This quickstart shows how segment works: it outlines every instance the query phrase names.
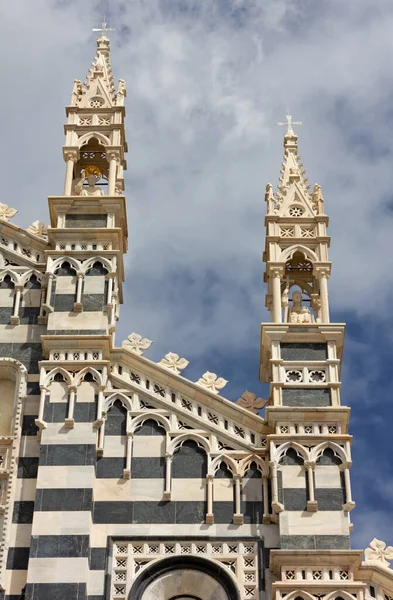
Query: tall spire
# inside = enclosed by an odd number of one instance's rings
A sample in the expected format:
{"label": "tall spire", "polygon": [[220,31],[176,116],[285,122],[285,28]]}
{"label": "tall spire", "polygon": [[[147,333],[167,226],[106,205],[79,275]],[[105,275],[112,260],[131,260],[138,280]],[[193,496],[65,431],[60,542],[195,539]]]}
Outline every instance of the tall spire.
{"label": "tall spire", "polygon": [[84,84],[79,80],[75,80],[72,95],[71,104],[79,106],[81,108],[106,108],[124,104],[125,90],[124,80],[119,80],[119,85],[117,93],[116,92],[110,59],[110,41],[106,34],[109,31],[116,31],[108,27],[104,18],[101,28],[97,28],[92,30],[103,34],[97,39],[97,45],[96,54],[89,70]]}

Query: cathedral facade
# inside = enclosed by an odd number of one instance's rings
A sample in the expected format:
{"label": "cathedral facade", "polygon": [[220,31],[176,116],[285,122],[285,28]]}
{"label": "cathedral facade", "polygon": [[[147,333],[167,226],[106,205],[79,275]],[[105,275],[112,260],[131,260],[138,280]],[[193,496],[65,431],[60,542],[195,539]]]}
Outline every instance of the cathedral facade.
{"label": "cathedral facade", "polygon": [[235,404],[222,396],[226,380],[208,371],[195,383],[181,375],[188,361],[170,351],[158,364],[143,356],[151,341],[134,332],[117,348],[113,340],[123,296],[124,256],[127,250],[127,223],[124,178],[127,146],[124,127],[126,86],[121,79],[116,90],[111,72],[109,40],[103,31],[86,83],[75,80],[65,126],[65,179],[63,196],[49,197],[49,227],[37,221],[25,230],[10,222],[16,210],[0,203],[0,600],[393,600],[393,549],[374,539],[365,553],[350,549],[351,512],[355,505],[350,491],[351,436],[348,432],[349,408],[340,404],[340,376],[345,324],[329,322],[328,283],[330,273],[328,223],[320,186],[308,187],[290,117],[284,137],[284,158],[277,194],[269,183],[266,190],[266,305],[272,318],[261,326],[260,379],[271,386],[264,418],[259,414],[265,403],[247,391]]}

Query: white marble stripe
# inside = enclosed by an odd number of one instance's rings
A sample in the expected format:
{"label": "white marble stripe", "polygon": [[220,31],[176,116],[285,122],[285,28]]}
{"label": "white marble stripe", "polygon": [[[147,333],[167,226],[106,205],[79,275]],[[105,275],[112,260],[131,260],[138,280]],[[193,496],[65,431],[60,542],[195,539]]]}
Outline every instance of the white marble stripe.
{"label": "white marble stripe", "polygon": [[26,325],[22,324],[17,327],[12,327],[12,334],[10,334],[10,326],[2,324],[0,326],[0,343],[10,343],[10,341],[17,343],[40,343],[42,334],[43,336],[46,332],[46,327],[37,325]]}
{"label": "white marble stripe", "polygon": [[37,511],[34,515],[32,530],[32,535],[60,535],[89,534],[91,529],[92,517],[90,511]]}
{"label": "white marble stripe", "polygon": [[92,423],[76,423],[74,429],[67,429],[64,427],[64,423],[48,423],[46,428],[42,432],[41,444],[96,444],[97,438],[97,431],[93,429]]}
{"label": "white marble stripe", "polygon": [[37,480],[37,489],[82,488],[89,488],[94,485],[95,475],[95,470],[93,465],[80,466],[78,465],[73,465],[71,466],[40,466],[38,471]]}
{"label": "white marble stripe", "polygon": [[27,581],[29,583],[77,583],[86,581],[88,570],[88,558],[49,558],[30,558],[29,563],[29,567]]}
{"label": "white marble stripe", "polygon": [[105,588],[105,571],[94,570],[89,572],[89,576],[87,584],[87,596],[100,596],[104,594]]}

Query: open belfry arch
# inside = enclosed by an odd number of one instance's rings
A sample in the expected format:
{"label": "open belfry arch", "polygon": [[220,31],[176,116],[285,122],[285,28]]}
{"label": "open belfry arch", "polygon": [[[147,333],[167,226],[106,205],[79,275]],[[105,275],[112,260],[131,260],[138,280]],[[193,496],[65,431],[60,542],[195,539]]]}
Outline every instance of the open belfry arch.
{"label": "open belfry arch", "polygon": [[[49,226],[37,220],[25,230],[10,222],[17,210],[0,203],[0,600],[135,600],[189,598],[204,600],[393,600],[392,548],[375,539],[365,553],[350,549],[350,512],[354,508],[350,480],[352,438],[348,432],[349,408],[340,404],[340,374],[345,325],[330,322],[327,284],[330,275],[328,222],[320,186],[308,187],[291,118],[284,139],[284,159],[277,194],[269,184],[266,191],[266,303],[272,319],[262,325],[260,379],[271,386],[267,402],[247,391],[234,403],[221,396],[227,380],[207,370],[195,383],[183,375],[189,361],[170,351],[157,364],[144,356],[152,341],[134,332],[118,347],[114,338],[123,296],[124,260],[128,238],[124,179],[126,144],[124,123],[126,88],[124,80],[114,81],[110,64],[110,44],[104,23],[93,62],[85,82],[75,80],[66,114],[64,156],[65,174],[64,188],[49,198]],[[265,418],[258,413],[266,405]]]}

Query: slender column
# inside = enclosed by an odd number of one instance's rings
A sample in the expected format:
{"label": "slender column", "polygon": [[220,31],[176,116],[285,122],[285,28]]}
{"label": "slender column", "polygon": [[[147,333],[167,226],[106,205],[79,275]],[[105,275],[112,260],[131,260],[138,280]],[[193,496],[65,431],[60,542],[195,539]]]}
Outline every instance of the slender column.
{"label": "slender column", "polygon": [[75,162],[77,161],[77,155],[74,151],[73,153],[65,153],[66,167],[66,171],[64,189],[64,196],[70,196],[72,191],[73,171]]}
{"label": "slender column", "polygon": [[112,307],[112,298],[113,288],[115,273],[109,273],[108,277],[108,281],[107,300],[107,305],[108,307]]}
{"label": "slender column", "polygon": [[131,466],[132,450],[132,446],[133,438],[132,433],[127,433],[126,452],[126,466],[124,470],[123,471],[123,478],[126,479],[130,479],[131,477]]}
{"label": "slender column", "polygon": [[171,496],[171,474],[172,458],[172,454],[168,453],[166,453],[165,457],[166,461],[165,476],[165,483],[164,500],[170,500]]}
{"label": "slender column", "polygon": [[46,304],[48,308],[51,304],[52,285],[52,282],[54,277],[53,273],[48,273],[47,276],[47,287],[46,300],[45,304]]}
{"label": "slender column", "polygon": [[77,313],[82,311],[82,294],[83,280],[84,274],[80,272],[77,275],[77,282],[76,297],[76,301],[74,304],[74,309]]}
{"label": "slender column", "polygon": [[36,420],[35,418],[35,423],[38,428],[39,426],[39,429],[44,429],[46,428],[46,424],[43,417],[44,417],[45,398],[48,391],[46,387],[41,387],[40,396],[40,401],[39,405],[38,416]]}
{"label": "slender column", "polygon": [[108,189],[108,195],[112,197],[115,193],[116,176],[117,170],[118,157],[118,153],[112,152],[108,153],[109,166]]}
{"label": "slender column", "polygon": [[268,486],[268,478],[267,476],[263,476],[262,482],[263,496],[263,519],[267,519],[269,515],[269,507]]}
{"label": "slender column", "polygon": [[69,389],[69,395],[68,414],[67,418],[65,420],[65,426],[68,428],[73,428],[75,423],[74,418],[74,412],[76,393],[76,389],[74,386],[70,386]]}
{"label": "slender column", "polygon": [[233,520],[234,524],[239,524],[237,525],[243,524],[243,515],[241,511],[241,475],[235,474],[233,480],[234,485],[235,491],[234,489],[235,497],[235,512]]}
{"label": "slender column", "polygon": [[275,513],[283,512],[284,506],[279,502],[278,495],[278,491],[277,470],[278,466],[276,462],[272,461],[269,463],[271,471],[272,493],[272,507]]}
{"label": "slender column", "polygon": [[104,446],[105,430],[105,426],[106,420],[104,419],[99,430],[98,436],[98,440],[97,455],[99,456],[103,456],[104,452]]}
{"label": "slender column", "polygon": [[19,325],[20,320],[19,318],[19,314],[21,295],[23,288],[23,286],[15,286],[15,294],[14,303],[13,314],[11,318],[11,324],[15,325]]}
{"label": "slender column", "polygon": [[319,280],[321,300],[321,317],[323,323],[330,323],[329,312],[328,289],[327,283],[328,274],[324,271],[320,272]]}
{"label": "slender column", "polygon": [[347,463],[340,466],[344,474],[345,490],[345,497],[346,501],[343,507],[343,509],[349,512],[355,507],[355,503],[352,499],[351,484],[350,479],[349,464]]}
{"label": "slender column", "polygon": [[207,512],[205,522],[208,524],[213,524],[214,522],[213,505],[213,475],[209,474],[208,474],[206,478],[207,480]]}
{"label": "slender column", "polygon": [[314,481],[314,477],[315,461],[307,461],[303,464],[307,472],[308,484],[309,497],[307,503],[307,511],[312,512],[316,512],[318,509],[318,504],[315,498]]}
{"label": "slender column", "polygon": [[271,274],[272,278],[273,305],[273,322],[278,323],[282,323],[282,316],[281,293],[281,269],[274,269]]}

